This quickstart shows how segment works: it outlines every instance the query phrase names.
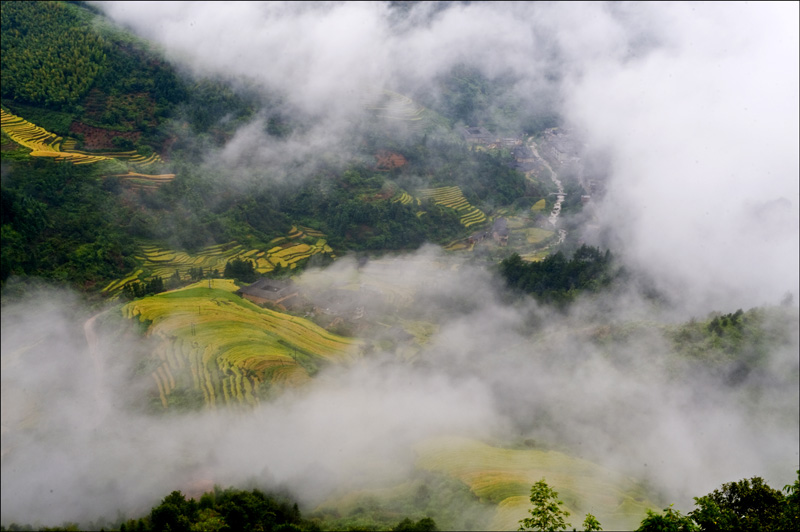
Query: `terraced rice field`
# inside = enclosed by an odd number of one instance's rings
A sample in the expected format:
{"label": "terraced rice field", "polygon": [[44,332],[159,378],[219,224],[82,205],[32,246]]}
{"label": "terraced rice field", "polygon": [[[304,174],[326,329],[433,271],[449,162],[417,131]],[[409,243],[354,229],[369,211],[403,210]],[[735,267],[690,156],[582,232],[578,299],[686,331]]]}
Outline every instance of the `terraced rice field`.
{"label": "terraced rice field", "polygon": [[206,407],[257,405],[269,388],[301,385],[310,380],[309,369],[324,363],[344,363],[360,356],[361,344],[357,341],[332,334],[307,320],[261,308],[231,293],[228,288],[204,288],[205,281],[183,289],[164,293],[134,301],[124,306],[121,311],[126,318],[151,321],[147,334],[160,340],[153,355],[158,364],[151,375],[163,406],[167,409],[171,403],[171,396],[177,389],[201,391]]}
{"label": "terraced rice field", "polygon": [[481,224],[486,221],[486,215],[481,211],[469,203],[458,186],[451,186],[419,190],[419,197],[425,199],[431,199],[436,203],[456,210],[460,217],[460,223],[466,227]]}
{"label": "terraced rice field", "polygon": [[376,115],[381,117],[408,123],[412,128],[417,129],[422,127],[426,109],[409,98],[403,95],[387,90],[382,90],[377,100],[365,104],[365,109],[375,112]]}
{"label": "terraced rice field", "polygon": [[587,512],[593,513],[606,530],[631,530],[637,526],[649,508],[657,508],[647,498],[643,488],[630,479],[587,461],[556,452],[531,449],[517,450],[494,447],[475,440],[454,437],[428,440],[417,446],[418,468],[444,473],[460,480],[479,498],[498,505],[490,528],[494,530],[516,530],[520,519],[528,516],[530,488],[532,484],[544,477],[557,492],[565,507],[572,514],[568,520],[577,527]]}
{"label": "terraced rice field", "polygon": [[132,172],[129,172],[125,174],[117,174],[109,177],[117,177],[123,180],[130,188],[148,190],[153,190],[166,183],[170,182],[175,179],[175,174],[165,174],[151,175]]}
{"label": "terraced rice field", "polygon": [[160,156],[155,153],[147,157],[140,155],[135,151],[117,152],[87,152],[74,149],[75,145],[74,139],[65,139],[29,122],[18,116],[0,109],[0,125],[9,137],[15,142],[32,150],[30,155],[34,157],[49,157],[58,162],[70,162],[74,164],[90,164],[105,160],[114,159],[126,160],[134,165],[145,167],[157,162],[161,162]]}
{"label": "terraced rice field", "polygon": [[72,162],[76,164],[88,164],[108,159],[109,158],[102,155],[86,154],[78,152],[61,152],[63,138],[52,133],[15,115],[0,109],[0,125],[9,137],[17,143],[31,150],[31,157],[51,157],[60,162],[65,161]]}
{"label": "terraced rice field", "polygon": [[460,239],[450,243],[443,248],[447,251],[460,251],[469,250],[473,249],[474,245],[469,242],[469,239]]}
{"label": "terraced rice field", "polygon": [[414,200],[414,198],[406,192],[401,190],[391,199],[392,203],[400,203],[406,205],[411,204]]}
{"label": "terraced rice field", "polygon": [[268,250],[249,249],[235,242],[206,247],[195,255],[151,245],[141,247],[141,254],[137,256],[141,263],[141,268],[127,278],[112,282],[103,291],[109,295],[118,294],[127,283],[152,278],[156,276],[167,279],[173,276],[177,271],[182,280],[188,279],[192,269],[202,268],[206,275],[216,270],[217,274],[223,274],[226,263],[235,259],[254,261],[256,273],[264,274],[271,272],[278,266],[294,269],[299,262],[320,252],[335,257],[333,250],[327,243],[323,233],[309,228],[294,226],[290,231],[288,236],[274,239],[270,244],[277,244]]}

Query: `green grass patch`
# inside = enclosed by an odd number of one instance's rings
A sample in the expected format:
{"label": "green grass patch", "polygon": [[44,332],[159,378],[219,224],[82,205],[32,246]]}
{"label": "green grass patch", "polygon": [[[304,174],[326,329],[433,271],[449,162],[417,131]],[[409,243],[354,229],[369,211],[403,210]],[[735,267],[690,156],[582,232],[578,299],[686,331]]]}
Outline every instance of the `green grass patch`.
{"label": "green grass patch", "polygon": [[555,232],[539,228],[527,228],[526,231],[526,237],[527,243],[532,244],[537,244],[545,241],[551,238],[555,235]]}

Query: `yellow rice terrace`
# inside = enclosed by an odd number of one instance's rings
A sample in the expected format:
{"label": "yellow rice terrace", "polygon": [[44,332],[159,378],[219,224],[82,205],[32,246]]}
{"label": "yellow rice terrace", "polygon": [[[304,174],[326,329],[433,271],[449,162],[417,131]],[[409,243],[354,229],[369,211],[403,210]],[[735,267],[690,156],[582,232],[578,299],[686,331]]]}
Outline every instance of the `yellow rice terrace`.
{"label": "yellow rice terrace", "polygon": [[65,139],[17,116],[4,110],[0,110],[0,126],[13,141],[31,150],[30,155],[36,157],[48,157],[58,162],[71,162],[75,164],[90,164],[109,159],[123,159],[140,166],[148,166],[157,162],[162,162],[161,157],[155,153],[148,156],[143,156],[134,151],[119,151],[87,152],[74,149],[74,139]]}
{"label": "yellow rice terrace", "polygon": [[298,386],[306,383],[322,364],[347,362],[361,355],[361,343],[333,334],[305,319],[261,308],[223,289],[205,288],[199,283],[191,287],[137,300],[124,306],[121,311],[126,318],[139,320],[148,325],[147,335],[159,339],[151,363],[148,367],[162,405],[166,408],[202,400],[207,407],[248,405],[256,406],[261,398],[268,397],[272,387]]}
{"label": "yellow rice terrace", "polygon": [[324,234],[309,228],[293,226],[287,237],[279,237],[269,242],[270,249],[249,249],[236,242],[209,246],[194,254],[152,245],[143,245],[137,258],[142,266],[134,273],[122,279],[115,280],[106,285],[102,292],[117,297],[126,284],[152,278],[156,276],[166,279],[176,274],[184,281],[189,280],[193,269],[200,269],[214,275],[223,272],[227,263],[233,260],[250,260],[255,264],[255,273],[264,274],[274,271],[277,267],[295,269],[300,262],[318,253],[335,259],[335,253],[328,244]]}
{"label": "yellow rice terrace", "polygon": [[551,450],[531,449],[508,449],[494,446],[472,439],[456,437],[440,437],[423,441],[416,446],[417,466],[423,469],[442,473],[461,480],[480,500],[498,504],[489,530],[514,530],[530,508],[530,486],[543,476],[556,488],[564,500],[565,508],[575,517],[590,511],[595,513],[601,522],[612,530],[633,530],[647,508],[656,506],[647,498],[644,488],[633,480],[591,462]]}

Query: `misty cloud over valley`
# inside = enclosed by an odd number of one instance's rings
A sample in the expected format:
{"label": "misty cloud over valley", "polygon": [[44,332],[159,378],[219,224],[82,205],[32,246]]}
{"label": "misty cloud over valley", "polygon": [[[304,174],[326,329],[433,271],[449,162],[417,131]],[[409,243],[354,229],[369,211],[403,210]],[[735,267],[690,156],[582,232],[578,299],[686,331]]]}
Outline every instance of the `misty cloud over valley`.
{"label": "misty cloud over valley", "polygon": [[[172,489],[197,494],[218,484],[288,490],[305,511],[346,492],[388,488],[416,478],[421,445],[437,438],[464,437],[501,447],[548,449],[584,459],[646,485],[655,503],[690,509],[693,498],[733,480],[760,475],[775,488],[790,483],[800,465],[800,340],[798,330],[800,223],[798,4],[794,3],[588,3],[180,2],[92,2],[110,19],[153,43],[184,75],[226,79],[276,105],[300,124],[282,139],[265,133],[270,109],[255,113],[222,147],[207,151],[202,163],[230,181],[275,180],[291,186],[310,179],[322,164],[342,168],[360,154],[352,139],[374,115],[366,109],[388,91],[406,95],[422,106],[436,106],[445,98],[442,79],[464,63],[503,87],[482,117],[510,136],[522,134],[524,118],[554,112],[579,142],[584,175],[603,182],[605,193],[592,207],[592,223],[580,228],[582,241],[611,250],[629,274],[630,284],[580,298],[564,312],[509,291],[495,269],[427,244],[416,251],[361,260],[345,254],[326,268],[308,268],[294,282],[312,295],[334,290],[339,305],[395,320],[352,332],[367,348],[347,363],[323,365],[313,379],[249,410],[214,409],[154,415],[139,407],[148,383],[130,377],[160,339],[139,335],[133,326],[84,325],[99,312],[68,291],[42,290],[2,307],[2,522],[56,524],[145,514]],[[746,351],[747,368],[731,356],[700,364],[674,340],[688,322],[739,310],[761,321],[769,349]],[[421,323],[419,337],[397,332]]]}
{"label": "misty cloud over valley", "polygon": [[[313,118],[310,128],[284,143],[254,133],[258,126],[246,125],[219,154],[230,174],[237,174],[237,160],[250,172],[247,162],[290,176],[280,167],[320,155],[344,160],[342,137],[364,116],[364,101],[385,88],[437,100],[437,80],[461,62],[479,69],[488,79],[509,78],[503,98],[521,103],[531,112],[544,103],[554,107],[584,140],[587,158],[600,152],[609,163],[608,193],[600,213],[600,222],[614,231],[615,247],[639,267],[652,272],[669,291],[686,289],[677,299],[704,310],[776,302],[788,291],[798,297],[798,173],[798,86],[796,6],[772,4],[762,6],[690,4],[644,6],[603,3],[484,3],[444,5],[426,2],[393,8],[380,2],[308,3],[109,2],[97,4],[113,19],[163,47],[166,57],[196,74],[241,78],[281,95],[289,109]],[[509,116],[509,131],[520,126]]]}

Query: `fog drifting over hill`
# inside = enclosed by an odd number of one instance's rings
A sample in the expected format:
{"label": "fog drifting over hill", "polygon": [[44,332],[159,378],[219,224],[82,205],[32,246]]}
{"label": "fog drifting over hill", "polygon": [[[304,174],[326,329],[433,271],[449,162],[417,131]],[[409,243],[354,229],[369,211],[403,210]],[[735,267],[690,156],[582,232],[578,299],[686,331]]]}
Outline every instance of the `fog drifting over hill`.
{"label": "fog drifting over hill", "polygon": [[342,156],[342,137],[363,112],[363,95],[382,88],[418,93],[436,93],[438,80],[460,62],[479,68],[490,79],[500,76],[516,80],[510,91],[534,107],[545,94],[564,118],[585,140],[587,154],[602,153],[611,163],[601,220],[617,237],[614,247],[632,262],[653,274],[663,288],[695,312],[776,302],[789,292],[798,300],[800,201],[798,183],[799,108],[797,3],[654,4],[501,2],[461,4],[418,3],[393,8],[383,2],[319,3],[110,2],[98,4],[110,17],[163,47],[167,58],[197,74],[246,78],[283,95],[293,107],[316,118],[314,127],[283,145],[265,135],[262,128],[249,126],[218,155],[233,175],[237,166],[255,163],[291,177],[285,166],[318,154]]}
{"label": "fog drifting over hill", "polygon": [[[397,309],[408,319],[435,319],[438,325],[411,365],[398,354],[377,352],[352,364],[327,367],[308,385],[248,412],[219,409],[189,414],[148,415],[137,411],[150,376],[131,380],[131,369],[151,347],[135,345],[136,336],[99,337],[96,360],[87,348],[75,299],[67,294],[33,294],[30,303],[7,306],[2,313],[3,520],[53,524],[126,514],[141,515],[173,489],[189,491],[227,485],[289,488],[308,511],[338,489],[367,489],[402,482],[415,469],[414,445],[438,436],[465,436],[497,444],[533,439],[647,482],[653,494],[688,510],[692,499],[732,480],[762,475],[773,487],[789,483],[798,462],[798,351],[797,310],[773,324],[784,339],[757,366],[731,383],[731,365],[687,368],[657,329],[625,329],[625,317],[654,318],[636,296],[626,293],[577,304],[570,316],[560,316],[529,301],[508,305],[488,272],[464,266],[455,271],[439,249],[430,247],[399,258],[374,261],[358,270],[354,260],[342,259],[324,272],[310,271],[305,275],[335,281],[383,282],[412,299]],[[352,304],[376,306],[383,296],[370,290],[355,293]],[[620,334],[600,343],[596,336],[613,324],[623,324]],[[604,509],[590,509],[602,517]]]}
{"label": "fog drifting over hill", "polygon": [[[768,355],[764,367],[733,388],[718,375],[700,373],[675,381],[665,340],[657,335],[618,342],[615,358],[609,358],[585,335],[601,313],[607,319],[658,319],[635,293],[579,303],[569,316],[558,316],[529,302],[511,307],[497,295],[497,279],[470,267],[436,270],[442,251],[428,247],[392,262],[394,284],[416,294],[415,304],[441,321],[413,367],[381,353],[349,367],[323,371],[311,385],[243,416],[209,412],[155,418],[131,412],[126,402],[137,394],[126,381],[125,349],[104,342],[101,386],[83,335],[83,318],[74,297],[63,294],[33,294],[28,303],[2,309],[3,413],[2,521],[57,523],[146,510],[169,492],[203,480],[236,485],[254,477],[267,484],[288,486],[307,504],[317,503],[332,487],[402,479],[414,466],[413,443],[441,434],[503,439],[530,437],[558,442],[608,466],[646,478],[652,487],[688,510],[692,499],[730,481],[759,474],[775,488],[789,482],[798,466],[798,334],[795,322],[786,328],[787,343]],[[295,107],[320,118],[321,126],[306,133],[316,147],[337,147],[336,137],[363,108],[358,96],[367,87],[434,88],[434,79],[462,60],[474,63],[490,77],[513,71],[518,95],[552,91],[565,119],[585,137],[587,153],[602,153],[612,164],[600,215],[623,258],[652,276],[678,306],[677,319],[777,302],[790,290],[798,302],[798,4],[577,4],[481,3],[462,5],[415,4],[402,14],[383,3],[105,3],[98,4],[110,17],[163,46],[169,58],[196,73],[245,76],[286,93]],[[324,275],[348,278],[375,272],[342,258]],[[223,154],[232,165],[243,144]],[[527,332],[534,323],[544,332],[533,340]]]}

